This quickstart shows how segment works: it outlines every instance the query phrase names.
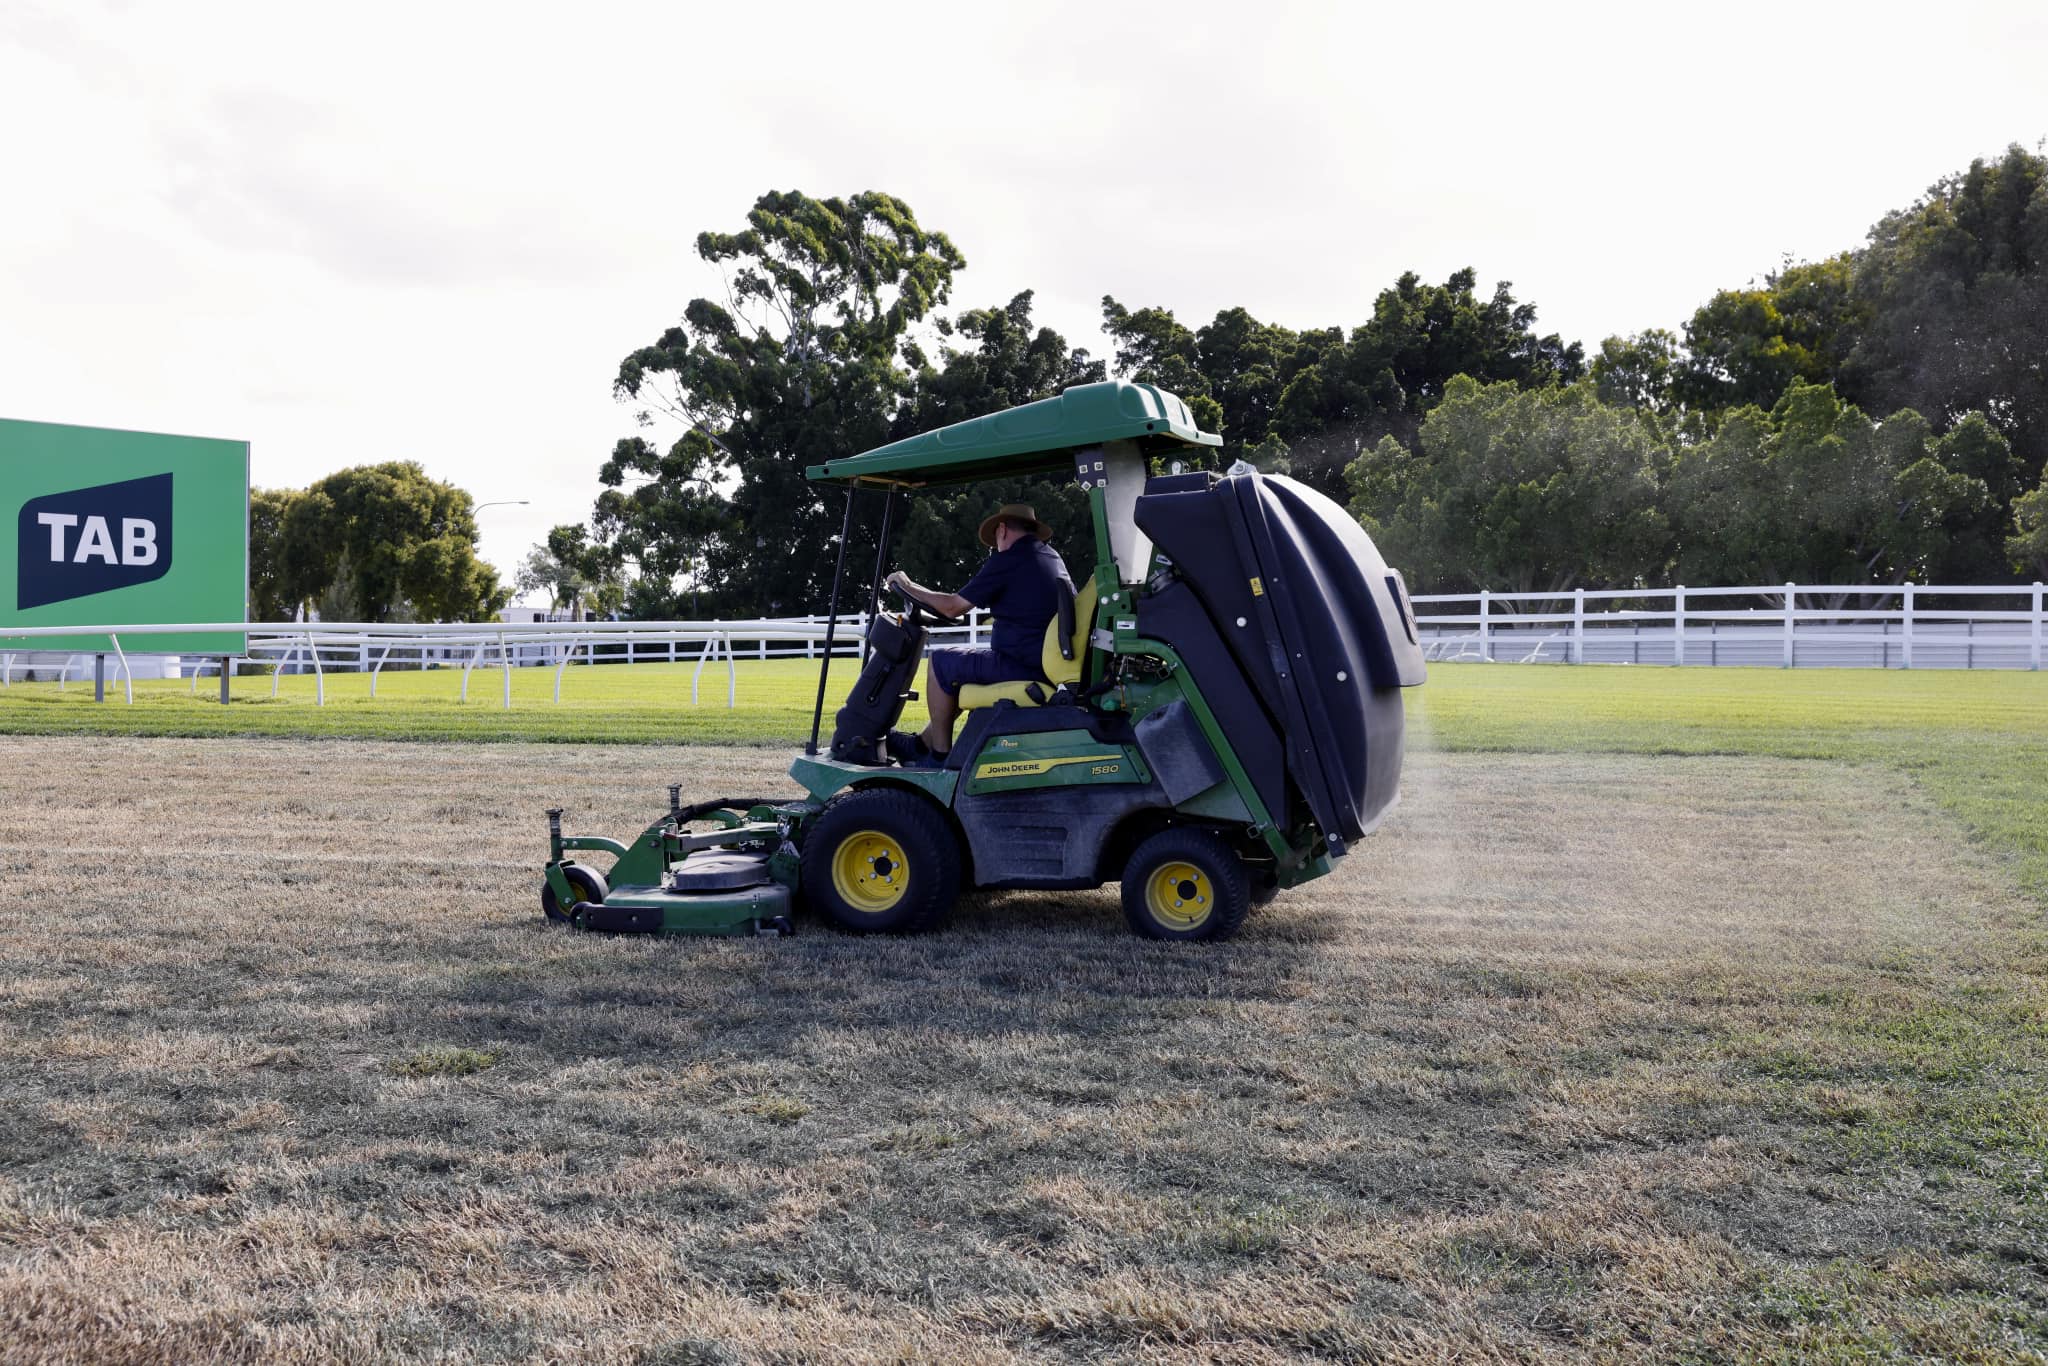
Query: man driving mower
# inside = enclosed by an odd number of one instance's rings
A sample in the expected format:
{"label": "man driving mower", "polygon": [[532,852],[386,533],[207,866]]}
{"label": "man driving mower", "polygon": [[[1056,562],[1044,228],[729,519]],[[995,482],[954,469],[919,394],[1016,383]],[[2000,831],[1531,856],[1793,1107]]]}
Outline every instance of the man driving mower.
{"label": "man driving mower", "polygon": [[990,647],[946,646],[933,648],[928,656],[925,697],[931,722],[920,735],[892,731],[886,741],[889,754],[904,765],[942,766],[950,750],[959,710],[959,691],[963,684],[991,684],[1016,680],[1042,680],[1041,651],[1046,628],[1059,612],[1062,595],[1072,596],[1074,588],[1063,560],[1049,543],[1054,532],[1027,505],[1005,504],[980,524],[979,540],[994,551],[958,593],[941,592],[916,584],[900,569],[889,576],[888,585],[945,617],[961,617],[974,607],[994,613]]}

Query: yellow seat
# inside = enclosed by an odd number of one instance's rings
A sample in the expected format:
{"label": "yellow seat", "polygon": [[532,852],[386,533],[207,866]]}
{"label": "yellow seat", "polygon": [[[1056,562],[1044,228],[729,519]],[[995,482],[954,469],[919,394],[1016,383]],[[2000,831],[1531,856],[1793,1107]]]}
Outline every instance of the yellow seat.
{"label": "yellow seat", "polygon": [[1047,626],[1041,656],[1041,670],[1046,681],[1020,680],[991,684],[963,684],[958,695],[962,710],[990,707],[1005,698],[1024,708],[1041,705],[1057,687],[1081,682],[1092,627],[1097,594],[1093,577],[1085,582],[1075,595],[1071,660],[1062,655],[1060,625],[1057,615]]}

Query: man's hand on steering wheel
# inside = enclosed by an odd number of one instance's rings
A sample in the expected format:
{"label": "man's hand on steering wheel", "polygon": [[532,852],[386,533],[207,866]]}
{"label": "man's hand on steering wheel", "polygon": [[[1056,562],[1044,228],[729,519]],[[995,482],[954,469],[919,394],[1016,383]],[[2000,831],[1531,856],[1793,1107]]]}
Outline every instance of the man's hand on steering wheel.
{"label": "man's hand on steering wheel", "polygon": [[900,593],[913,608],[921,608],[924,614],[942,621],[956,621],[972,609],[972,604],[957,594],[938,593],[916,586],[904,571],[896,570],[887,577],[884,584]]}

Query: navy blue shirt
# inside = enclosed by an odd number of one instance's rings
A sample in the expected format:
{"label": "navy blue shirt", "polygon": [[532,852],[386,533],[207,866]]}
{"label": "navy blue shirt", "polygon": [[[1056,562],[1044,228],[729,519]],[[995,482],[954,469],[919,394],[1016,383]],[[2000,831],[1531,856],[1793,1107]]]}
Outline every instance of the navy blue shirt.
{"label": "navy blue shirt", "polygon": [[996,616],[990,642],[997,657],[1027,669],[1030,677],[1039,677],[1046,626],[1058,615],[1061,584],[1069,594],[1074,591],[1066,567],[1057,552],[1034,536],[1026,535],[988,558],[958,594],[976,607],[991,611]]}

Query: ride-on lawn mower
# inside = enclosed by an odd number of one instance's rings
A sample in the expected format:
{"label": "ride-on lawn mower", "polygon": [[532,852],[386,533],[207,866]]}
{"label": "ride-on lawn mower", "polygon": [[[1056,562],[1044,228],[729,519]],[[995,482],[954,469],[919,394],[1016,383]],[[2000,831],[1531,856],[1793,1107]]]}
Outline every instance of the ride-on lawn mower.
{"label": "ride-on lawn mower", "polygon": [[[1237,931],[1249,907],[1321,875],[1396,802],[1403,751],[1403,688],[1423,683],[1426,671],[1405,586],[1354,519],[1332,501],[1295,481],[1237,465],[1228,473],[1151,473],[1151,462],[1221,442],[1197,429],[1180,399],[1150,386],[1108,381],[809,468],[811,481],[846,485],[846,506],[810,743],[789,772],[808,795],[790,799],[732,798],[685,805],[672,787],[668,812],[632,843],[561,835],[559,810],[551,813],[544,910],[587,928],[678,935],[788,931],[794,899],[849,931],[920,931],[942,922],[963,888],[1089,888],[1119,880],[1130,927],[1156,939],[1222,939]],[[942,768],[896,765],[883,744],[907,701],[924,648],[928,609],[910,601],[903,613],[871,613],[865,663],[822,754],[818,742],[856,488],[886,490],[874,584],[881,583],[897,501],[919,489],[1068,469],[1088,492],[1093,545],[1064,547],[1080,586],[1046,630],[1042,680],[961,688],[964,725]],[[564,854],[599,849],[616,857],[607,877]]]}

